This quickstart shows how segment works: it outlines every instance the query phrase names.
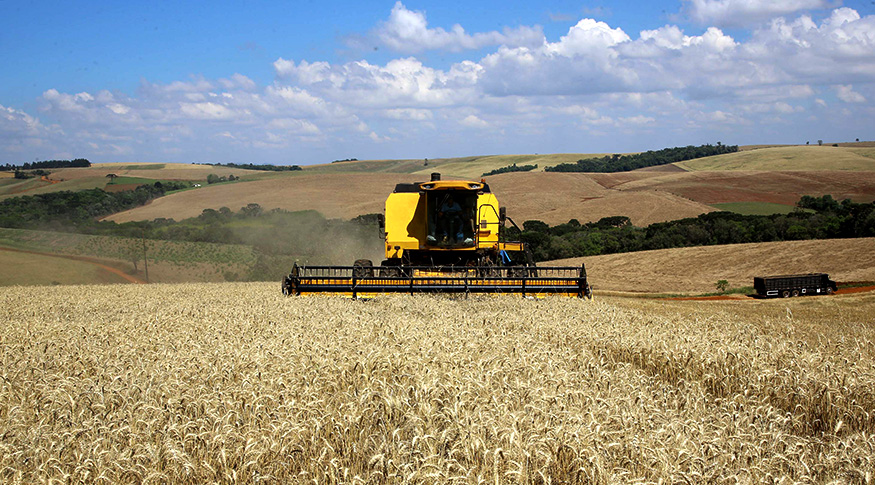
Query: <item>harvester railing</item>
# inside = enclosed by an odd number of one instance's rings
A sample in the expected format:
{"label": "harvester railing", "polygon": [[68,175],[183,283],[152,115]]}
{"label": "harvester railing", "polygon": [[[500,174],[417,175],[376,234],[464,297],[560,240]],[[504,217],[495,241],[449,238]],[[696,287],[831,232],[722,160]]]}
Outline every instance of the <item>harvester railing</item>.
{"label": "harvester railing", "polygon": [[587,281],[585,267],[481,266],[441,267],[355,266],[300,266],[296,264],[283,282],[283,292],[288,295],[327,294],[343,294],[354,298],[384,293],[416,294],[422,293],[481,294],[515,294],[535,297],[555,294],[567,296],[591,297],[591,291]]}

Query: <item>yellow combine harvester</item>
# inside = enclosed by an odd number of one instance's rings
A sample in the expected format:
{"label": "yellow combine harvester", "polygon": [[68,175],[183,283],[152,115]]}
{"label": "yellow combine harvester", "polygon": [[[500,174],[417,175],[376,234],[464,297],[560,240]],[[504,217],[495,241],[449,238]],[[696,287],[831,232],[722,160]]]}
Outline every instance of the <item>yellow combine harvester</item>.
{"label": "yellow combine harvester", "polygon": [[504,226],[509,219],[484,180],[479,182],[450,180],[442,181],[439,173],[433,173],[429,182],[397,185],[386,201],[385,214],[379,221],[385,236],[385,259],[380,266],[374,266],[370,260],[358,260],[351,266],[294,266],[281,285],[286,295],[339,294],[354,297],[371,297],[383,293],[452,293],[463,294],[476,293],[509,294],[531,297],[554,295],[592,298],[591,289],[587,282],[585,267],[537,267],[522,242],[504,242]]}

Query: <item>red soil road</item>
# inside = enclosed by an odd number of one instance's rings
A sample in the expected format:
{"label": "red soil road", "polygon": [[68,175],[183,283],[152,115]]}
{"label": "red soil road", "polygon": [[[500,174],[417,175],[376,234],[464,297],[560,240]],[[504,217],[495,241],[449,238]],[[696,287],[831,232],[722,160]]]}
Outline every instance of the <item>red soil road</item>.
{"label": "red soil road", "polygon": [[10,248],[0,247],[1,251],[15,252],[31,254],[68,259],[86,262],[99,267],[104,270],[114,274],[134,284],[147,284],[146,281],[134,276],[127,274],[120,270],[102,263],[98,259],[81,256],[67,255],[54,253],[50,253],[16,249]]}
{"label": "red soil road", "polygon": [[[679,297],[665,298],[668,300],[694,300],[699,301],[722,300],[753,300],[753,297],[746,295],[739,295],[717,295],[694,297]],[[875,291],[875,286],[862,286],[860,287],[844,288],[836,291],[835,294],[851,294]]]}
{"label": "red soil road", "polygon": [[875,291],[875,286],[861,286],[859,287],[844,288],[836,291],[836,294],[849,294],[867,292],[871,291]]}

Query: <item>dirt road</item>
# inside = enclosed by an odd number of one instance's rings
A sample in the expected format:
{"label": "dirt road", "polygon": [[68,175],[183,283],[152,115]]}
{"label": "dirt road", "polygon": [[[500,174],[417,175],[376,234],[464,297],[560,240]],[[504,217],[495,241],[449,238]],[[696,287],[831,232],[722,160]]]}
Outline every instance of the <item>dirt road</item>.
{"label": "dirt road", "polygon": [[60,254],[17,249],[2,247],[0,247],[0,250],[10,252],[15,252],[54,257],[81,261],[89,263],[99,267],[104,270],[112,273],[132,283],[139,284],[146,284],[146,281],[135,276],[126,273],[118,269],[105,264],[97,259],[83,256],[67,255]]}

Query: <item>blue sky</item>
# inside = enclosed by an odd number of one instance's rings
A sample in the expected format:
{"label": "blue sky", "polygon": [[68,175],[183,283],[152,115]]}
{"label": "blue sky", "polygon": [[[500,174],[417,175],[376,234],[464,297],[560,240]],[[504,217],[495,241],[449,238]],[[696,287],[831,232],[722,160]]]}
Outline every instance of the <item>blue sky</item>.
{"label": "blue sky", "polygon": [[0,163],[84,157],[96,162],[124,161],[310,164],[348,158],[428,158],[501,153],[625,152],[701,143],[794,143],[875,139],[875,2],[830,0],[712,0],[519,3],[442,1],[274,2],[0,2]]}

